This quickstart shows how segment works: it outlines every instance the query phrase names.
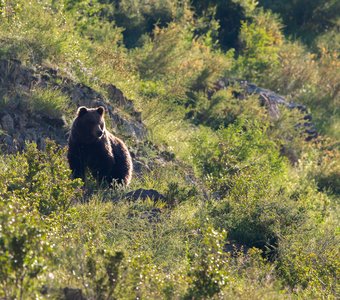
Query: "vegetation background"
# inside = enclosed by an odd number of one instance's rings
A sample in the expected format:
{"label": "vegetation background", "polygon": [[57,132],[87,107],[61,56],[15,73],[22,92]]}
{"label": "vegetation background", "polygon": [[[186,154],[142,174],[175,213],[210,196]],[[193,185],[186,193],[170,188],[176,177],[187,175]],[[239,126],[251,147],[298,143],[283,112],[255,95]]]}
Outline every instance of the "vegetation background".
{"label": "vegetation background", "polygon": [[[47,67],[78,84],[90,87],[110,101],[107,85],[113,84],[132,100],[148,130],[148,136],[143,139],[126,137],[127,144],[145,168],[136,173],[131,186],[113,191],[96,186],[92,178],[83,189],[80,180],[71,180],[64,147],[49,140],[41,150],[35,143],[27,143],[25,150],[8,154],[4,144],[0,159],[0,299],[287,299],[336,299],[340,293],[338,281],[340,268],[339,232],[340,166],[339,142],[340,136],[340,67],[339,52],[340,0],[290,0],[282,1],[260,0],[163,1],[147,0],[0,0],[0,61],[19,61],[23,66],[36,70]],[[5,74],[0,74],[0,112],[29,112],[32,116],[62,118],[68,130],[77,106],[63,89],[33,86],[28,89],[8,84]],[[216,82],[222,77],[245,80],[283,95],[287,100],[307,106],[319,133],[319,137],[309,140],[302,125],[302,111],[281,107],[279,118],[272,118],[257,96],[244,94],[237,81],[224,90],[216,91]],[[164,195],[164,200],[141,199],[133,202],[124,197],[125,193],[138,188],[154,189]],[[10,136],[2,118],[1,137]],[[122,108],[118,114],[129,115]],[[118,127],[116,135],[123,135]]]}

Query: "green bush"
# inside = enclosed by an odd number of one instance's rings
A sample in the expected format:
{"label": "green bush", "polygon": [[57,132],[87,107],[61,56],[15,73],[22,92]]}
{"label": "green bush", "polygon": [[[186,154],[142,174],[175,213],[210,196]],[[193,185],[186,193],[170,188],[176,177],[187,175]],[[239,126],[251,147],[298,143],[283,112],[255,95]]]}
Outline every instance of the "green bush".
{"label": "green bush", "polygon": [[124,33],[124,43],[129,48],[140,46],[145,36],[146,35],[151,33],[156,25],[160,27],[164,27],[169,23],[173,21],[179,21],[185,18],[192,13],[189,9],[189,3],[187,0],[179,2],[171,0],[157,1],[154,0],[150,1],[142,0],[144,1],[122,0],[117,2],[115,7],[114,18],[116,21],[118,26],[125,28]]}
{"label": "green bush", "polygon": [[339,235],[331,225],[326,223],[326,225],[321,224],[316,228],[310,229],[302,234],[299,230],[293,235],[286,236],[281,242],[278,264],[278,270],[283,279],[293,288],[300,292],[307,298],[328,298],[332,299],[339,291],[337,280],[340,268],[339,259],[340,252],[338,247],[339,243]]}
{"label": "green bush", "polygon": [[187,105],[190,110],[186,115],[194,124],[199,125],[199,124],[208,126],[215,130],[216,130],[222,127],[226,127],[236,121],[238,117],[241,117],[249,119],[254,118],[266,122],[269,120],[269,116],[265,108],[260,106],[258,96],[246,96],[242,100],[235,97],[234,94],[240,92],[239,88],[236,86],[227,89],[218,91],[209,98],[203,93],[192,93]]}
{"label": "green bush", "polygon": [[316,0],[310,1],[308,6],[304,5],[307,4],[302,0],[286,1],[283,3],[271,0],[262,0],[258,2],[268,9],[280,14],[285,24],[285,32],[295,38],[300,38],[310,44],[320,34],[336,28],[337,20],[338,16],[337,12],[339,9],[339,2],[331,0]]}
{"label": "green bush", "polygon": [[259,80],[266,75],[267,70],[274,67],[278,64],[278,53],[283,41],[283,36],[281,30],[282,25],[278,19],[278,17],[270,12],[263,11],[262,9],[258,9],[256,13],[252,13],[252,18],[250,22],[243,21],[242,24],[239,38],[242,45],[242,49],[234,67],[236,73],[239,77],[251,80]]}
{"label": "green bush", "polygon": [[193,159],[198,169],[205,177],[206,183],[214,197],[219,199],[211,203],[210,212],[215,225],[227,230],[231,239],[251,247],[255,246],[267,251],[270,256],[276,253],[280,237],[290,233],[303,224],[311,217],[317,222],[327,216],[326,212],[329,200],[326,196],[317,192],[317,187],[315,183],[302,176],[296,179],[290,175],[291,171],[284,157],[280,155],[279,148],[267,135],[267,126],[254,121],[238,119],[235,123],[224,129],[220,129],[216,133],[206,130],[202,132],[198,139],[194,142]]}
{"label": "green bush", "polygon": [[0,184],[3,199],[18,199],[21,201],[25,201],[33,208],[37,209],[41,214],[46,215],[62,213],[66,212],[72,203],[79,197],[81,184],[79,180],[71,180],[71,172],[67,164],[65,157],[65,149],[58,148],[54,142],[46,140],[46,147],[45,151],[40,151],[34,143],[27,144],[26,151],[22,154],[11,155],[5,158],[2,163],[3,167],[0,174]]}
{"label": "green bush", "polygon": [[219,295],[221,291],[228,283],[230,274],[229,267],[229,255],[223,249],[226,236],[225,232],[220,233],[211,227],[208,227],[203,234],[202,247],[201,245],[200,253],[195,253],[195,257],[192,262],[188,276],[191,283],[184,299],[207,299]]}
{"label": "green bush", "polygon": [[122,34],[121,36],[122,29],[117,28],[114,23],[113,18],[114,10],[113,5],[102,3],[102,1],[81,1],[65,0],[63,6],[57,7],[63,10],[73,17],[73,23],[82,36],[92,41],[103,43],[109,42],[113,45],[122,40]]}
{"label": "green bush", "polygon": [[211,86],[217,78],[221,76],[223,72],[230,67],[231,58],[211,49],[205,45],[203,40],[194,36],[191,28],[192,24],[189,21],[183,24],[171,23],[165,28],[156,27],[153,33],[153,38],[144,43],[143,48],[134,51],[134,56],[136,60],[138,69],[142,77],[148,79],[166,81],[172,99],[182,102],[186,98],[185,93],[190,88],[197,90],[203,90]]}
{"label": "green bush", "polygon": [[2,188],[1,194],[0,209],[0,297],[7,299],[21,299],[30,297],[35,298],[37,291],[41,286],[37,277],[46,271],[51,247],[48,241],[46,224],[41,219],[39,212],[27,201],[14,196],[4,198],[5,191]]}
{"label": "green bush", "polygon": [[[305,47],[298,43],[285,42],[280,48],[278,52],[279,62],[276,66],[267,70],[266,77],[260,80],[260,83],[271,89],[293,98],[295,103],[301,103],[307,105],[313,117],[313,121],[317,126],[321,133],[325,133],[337,139],[340,135],[339,126],[339,112],[338,108],[339,98],[338,85],[339,79],[339,75],[336,71],[339,67],[340,63],[336,51],[327,49],[321,46],[319,55],[308,52]],[[329,117],[324,118],[325,114]]]}
{"label": "green bush", "polygon": [[75,60],[80,58],[80,48],[77,39],[63,15],[55,11],[52,7],[50,1],[35,1],[29,3],[25,1],[6,1],[5,7],[0,15],[0,57],[19,59],[24,62],[39,64],[45,60],[56,61]]}
{"label": "green bush", "polygon": [[28,144],[26,150],[23,154],[12,155],[1,158],[0,185],[0,275],[1,297],[13,298],[33,297],[41,287],[38,283],[39,276],[45,271],[50,262],[52,246],[49,241],[49,235],[53,230],[49,227],[61,223],[62,217],[79,194],[80,181],[70,179],[70,171],[64,159],[64,149],[59,149],[52,141],[46,141],[46,151],[39,151],[34,143]]}
{"label": "green bush", "polygon": [[309,147],[309,151],[306,151],[301,158],[300,163],[301,170],[299,171],[304,174],[299,174],[301,178],[305,177],[315,182],[319,190],[333,196],[337,197],[340,192],[339,186],[340,170],[340,166],[338,163],[340,154],[336,147],[336,144],[334,145],[332,140],[328,138],[322,138],[316,143],[312,146]]}
{"label": "green bush", "polygon": [[208,130],[203,130],[203,132],[194,142],[193,155],[195,164],[202,174],[206,176],[207,184],[213,192],[218,192],[221,197],[225,196],[233,186],[234,179],[238,178],[244,174],[249,174],[262,172],[265,177],[272,179],[284,171],[284,160],[280,155],[278,146],[266,136],[267,124],[261,124],[255,120],[248,120],[240,118],[235,123],[224,129],[220,129],[215,133]]}

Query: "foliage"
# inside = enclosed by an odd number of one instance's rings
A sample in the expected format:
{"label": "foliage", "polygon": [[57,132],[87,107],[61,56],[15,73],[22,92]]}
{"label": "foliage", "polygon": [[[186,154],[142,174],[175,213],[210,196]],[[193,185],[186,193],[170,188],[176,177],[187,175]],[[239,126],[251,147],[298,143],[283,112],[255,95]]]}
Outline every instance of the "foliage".
{"label": "foliage", "polygon": [[[309,180],[315,181],[318,189],[330,195],[339,195],[339,181],[340,167],[338,163],[339,157],[339,151],[336,150],[335,145],[333,145],[330,139],[320,139],[313,147],[309,152],[303,154],[300,161],[300,168],[299,172],[303,174]],[[302,174],[299,175],[302,177]]]}
{"label": "foliage", "polygon": [[79,59],[79,46],[73,41],[75,37],[71,31],[68,25],[61,14],[55,14],[48,0],[35,5],[24,1],[4,1],[4,8],[0,16],[1,24],[0,44],[1,46],[0,57],[19,59],[25,62],[40,63],[45,59],[56,60],[65,60],[66,57],[73,59],[71,60]]}
{"label": "foliage", "polygon": [[[331,51],[326,48],[321,49],[320,57],[317,59],[316,55],[307,52],[305,48],[297,43],[288,43],[283,45],[279,52],[279,56],[280,64],[268,71],[268,75],[264,82],[270,89],[278,90],[282,93],[289,95],[295,99],[309,106],[320,130],[327,133],[335,138],[339,138],[339,112],[338,108],[339,104],[339,89],[338,85],[339,79],[339,75],[337,71],[339,64],[339,59],[336,53]],[[330,118],[323,118],[326,113]]]}
{"label": "foliage", "polygon": [[34,144],[27,144],[26,153],[6,157],[1,159],[0,188],[1,201],[0,246],[0,283],[3,297],[20,298],[33,292],[36,288],[36,280],[41,273],[46,270],[51,245],[48,240],[49,225],[53,224],[52,220],[45,217],[52,214],[64,214],[74,199],[80,195],[76,188],[80,186],[80,182],[69,179],[70,172],[64,161],[64,149],[59,149],[52,141],[46,141],[46,151],[39,151]]}
{"label": "foliage", "polygon": [[270,12],[266,12],[260,9],[257,13],[253,15],[251,22],[242,22],[239,38],[242,45],[242,49],[238,58],[236,65],[236,73],[243,78],[254,80],[260,80],[262,76],[265,76],[266,69],[274,68],[278,62],[278,52],[283,42],[283,36],[281,32],[281,28],[282,26],[276,16]]}
{"label": "foliage", "polygon": [[[34,289],[37,287],[36,280],[47,268],[47,257],[51,248],[47,238],[47,231],[36,209],[31,207],[24,199],[18,199],[13,196],[0,202],[0,296],[9,299],[21,299],[26,295],[34,296]],[[5,193],[2,189],[1,194]]]}
{"label": "foliage", "polygon": [[136,59],[138,68],[142,77],[147,79],[168,81],[168,93],[172,94],[171,98],[182,102],[189,87],[195,90],[204,90],[212,85],[212,83],[230,66],[230,61],[220,53],[216,52],[214,53],[210,48],[205,45],[204,38],[195,38],[192,28],[193,24],[188,24],[184,23],[182,24],[170,23],[167,28],[162,28],[156,27],[153,33],[153,39],[146,42],[143,47],[135,52]]}
{"label": "foliage", "polygon": [[255,120],[246,120],[241,118],[227,128],[218,130],[216,134],[215,140],[210,139],[208,135],[213,134],[207,131],[196,139],[194,146],[194,154],[195,162],[200,171],[206,176],[208,185],[213,191],[217,191],[222,197],[227,194],[234,183],[236,178],[241,174],[247,174],[248,172],[263,173],[270,178],[281,173],[284,169],[284,160],[280,156],[276,145],[266,137],[265,133],[266,129],[265,125],[260,124]]}
{"label": "foliage", "polygon": [[64,159],[65,149],[58,149],[55,143],[47,140],[46,143],[46,149],[44,152],[37,149],[35,143],[27,144],[27,148],[24,154],[18,154],[5,158],[0,176],[1,176],[0,184],[2,191],[2,199],[16,199],[27,202],[33,209],[37,209],[41,214],[46,215],[53,213],[62,213],[66,211],[74,200],[79,196],[80,181],[70,179],[70,171]]}
{"label": "foliage", "polygon": [[224,286],[228,285],[229,269],[228,271],[229,255],[223,251],[223,244],[226,237],[225,232],[220,233],[216,231],[211,227],[208,227],[203,234],[203,238],[201,252],[200,254],[196,254],[195,265],[190,267],[189,276],[192,282],[184,299],[203,299],[210,298],[220,293]]}
{"label": "foliage", "polygon": [[281,15],[286,25],[285,31],[291,35],[297,36],[309,42],[318,35],[331,29],[339,25],[338,15],[337,12],[340,8],[338,1],[330,0],[317,0],[309,1],[307,6],[303,0],[287,1],[284,3],[278,3],[277,1],[269,0],[261,0],[258,2],[266,8],[268,8]]}
{"label": "foliage", "polygon": [[[330,201],[324,195],[317,195],[315,184],[309,183],[302,178],[295,182],[291,179],[287,181],[288,175],[287,163],[281,155],[277,147],[266,134],[267,128],[253,120],[238,119],[235,123],[225,129],[221,129],[214,133],[210,131],[203,132],[194,143],[194,161],[199,170],[205,177],[206,183],[215,197],[220,198],[216,203],[212,202],[211,214],[216,226],[224,228],[228,231],[231,239],[251,247],[255,246],[267,251],[269,255],[274,255],[280,238],[306,222],[308,215],[321,219],[325,217],[324,211]],[[214,140],[209,136],[214,134]]]}
{"label": "foliage", "polygon": [[[204,299],[208,298],[247,299],[301,299],[336,298],[339,263],[338,217],[339,213],[339,73],[337,1],[311,1],[307,7],[303,1],[214,0],[210,1],[60,0],[0,1],[0,59],[17,60],[36,71],[38,85],[11,85],[10,79],[18,74],[0,74],[0,105],[6,112],[16,109],[45,118],[70,118],[72,104],[64,92],[39,85],[41,66],[56,69],[62,77],[90,87],[111,101],[108,84],[117,85],[142,113],[142,120],[150,133],[147,139],[135,142],[131,148],[137,166],[142,166],[128,189],[155,189],[166,197],[161,201],[124,199],[125,189],[113,190],[86,186],[84,198],[79,180],[71,180],[64,149],[49,141],[43,143],[44,151],[29,143],[22,153],[0,155],[0,298],[16,299],[62,298],[65,289],[80,289],[87,299]],[[221,91],[216,81],[223,77],[250,81],[281,94],[289,101],[306,105],[307,113],[278,105],[279,117],[271,117],[256,95],[246,95],[237,84]],[[21,132],[5,132],[3,114],[0,113],[0,138],[22,139]],[[310,121],[317,126],[319,137],[307,142],[305,131]]]}
{"label": "foliage", "polygon": [[333,230],[326,224],[317,229],[312,230],[306,235],[301,235],[297,234],[293,236],[291,235],[284,239],[280,253],[279,266],[278,268],[284,278],[289,284],[297,289],[302,289],[306,298],[313,297],[313,298],[330,297],[338,292],[336,279],[339,275],[339,269],[340,267],[338,258],[339,256],[339,234]]}
{"label": "foliage", "polygon": [[148,1],[122,0],[116,2],[116,9],[114,17],[118,25],[125,28],[124,35],[124,42],[128,48],[134,47],[141,44],[144,36],[145,35],[152,32],[156,24],[159,27],[166,27],[167,24],[177,20],[185,19],[191,12],[188,8],[189,2],[185,0],[180,2],[171,0],[159,1]]}
{"label": "foliage", "polygon": [[[105,253],[105,251],[99,255],[89,254],[86,255],[87,260],[85,273],[88,278],[87,281],[94,284],[93,289],[94,294],[97,299],[111,298],[118,283],[119,273],[119,267],[124,256],[122,252],[116,252],[115,254]],[[102,266],[98,262],[98,258],[102,258]]]}
{"label": "foliage", "polygon": [[121,29],[117,28],[112,20],[113,14],[113,6],[100,1],[76,1],[68,0],[64,3],[65,7],[64,9],[73,16],[76,29],[79,30],[80,34],[86,38],[100,43],[106,43],[110,42],[113,45],[117,44],[118,41],[122,40]]}
{"label": "foliage", "polygon": [[241,100],[235,97],[235,95],[242,92],[236,85],[225,90],[218,91],[210,97],[202,93],[192,93],[187,105],[190,110],[186,114],[187,118],[191,120],[194,124],[198,125],[200,124],[208,126],[213,129],[216,130],[222,127],[226,127],[229,125],[234,123],[238,117],[262,119],[268,122],[269,117],[264,107],[260,107],[258,97],[246,96]]}
{"label": "foliage", "polygon": [[195,11],[199,16],[204,16],[209,17],[216,20],[220,24],[218,32],[217,39],[223,48],[223,49],[234,48],[238,48],[238,37],[241,25],[241,21],[246,20],[246,14],[244,8],[240,5],[239,1],[228,0],[226,1],[222,0],[204,1],[193,0],[192,4]]}
{"label": "foliage", "polygon": [[64,94],[57,90],[35,88],[37,89],[32,90],[31,98],[28,104],[30,106],[30,110],[34,113],[51,118],[61,118],[65,112],[68,112],[70,102],[68,98]]}

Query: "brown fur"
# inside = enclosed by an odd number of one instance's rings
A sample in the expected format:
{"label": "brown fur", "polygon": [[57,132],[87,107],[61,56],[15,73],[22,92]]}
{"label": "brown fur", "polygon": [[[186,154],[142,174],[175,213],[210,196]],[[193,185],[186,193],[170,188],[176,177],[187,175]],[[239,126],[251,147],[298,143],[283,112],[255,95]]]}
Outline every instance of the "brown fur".
{"label": "brown fur", "polygon": [[124,142],[107,131],[105,127],[104,114],[104,107],[92,108],[88,108],[83,106],[78,109],[77,115],[73,123],[68,143],[69,147],[67,156],[74,178],[81,178],[84,182],[86,168],[89,168],[92,174],[99,183],[106,182],[111,185],[115,181],[119,184],[123,184],[128,185],[131,181],[133,165],[130,154]]}

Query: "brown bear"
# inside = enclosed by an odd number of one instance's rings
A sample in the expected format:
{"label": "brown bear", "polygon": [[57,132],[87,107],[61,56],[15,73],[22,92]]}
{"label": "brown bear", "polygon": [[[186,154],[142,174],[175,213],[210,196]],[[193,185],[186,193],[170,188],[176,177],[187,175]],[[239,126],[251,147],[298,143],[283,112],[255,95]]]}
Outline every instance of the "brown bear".
{"label": "brown bear", "polygon": [[104,114],[105,109],[101,106],[96,108],[88,108],[82,105],[78,110],[77,115],[73,122],[68,143],[68,149],[67,158],[74,178],[80,178],[85,182],[85,172],[88,167],[95,179],[100,183],[107,182],[111,187],[113,183],[128,185],[131,180],[133,167],[130,154],[124,142],[107,131],[105,127]]}

